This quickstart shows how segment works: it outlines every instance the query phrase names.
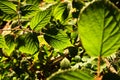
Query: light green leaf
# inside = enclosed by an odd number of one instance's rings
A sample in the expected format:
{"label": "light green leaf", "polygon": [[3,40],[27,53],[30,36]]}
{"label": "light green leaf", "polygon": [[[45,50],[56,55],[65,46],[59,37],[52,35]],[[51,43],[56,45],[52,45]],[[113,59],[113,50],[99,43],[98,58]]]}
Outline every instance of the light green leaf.
{"label": "light green leaf", "polygon": [[78,27],[79,35],[81,39],[82,43],[88,54],[90,54],[92,56],[106,56],[110,55],[116,51],[120,46],[120,11],[118,11],[118,10],[113,4],[108,1],[104,0],[98,0],[100,1],[96,1],[88,6],[88,7],[84,9],[80,15],[80,20],[78,22]]}
{"label": "light green leaf", "polygon": [[0,34],[0,48],[8,48],[5,41],[4,37]]}
{"label": "light green leaf", "polygon": [[14,36],[9,34],[5,36],[5,40],[8,47],[9,48],[5,48],[4,51],[9,57],[14,50],[15,48],[15,43]]}
{"label": "light green leaf", "polygon": [[6,1],[2,0],[3,1],[0,0],[0,9],[4,12],[8,14],[15,14],[16,12],[16,5],[11,2]]}
{"label": "light green leaf", "polygon": [[40,8],[33,5],[26,5],[24,6],[23,6],[20,8],[22,17],[27,18],[34,16],[40,9],[38,9]]}
{"label": "light green leaf", "polygon": [[56,73],[46,80],[94,80],[94,77],[91,75],[85,72],[79,70],[71,71],[73,70],[69,71],[71,70],[67,71],[62,71],[58,73]]}
{"label": "light green leaf", "polygon": [[44,27],[49,23],[51,16],[51,10],[44,10],[46,11],[41,11],[36,14],[32,19],[30,23],[31,30],[32,29],[36,31],[40,31],[39,30]]}
{"label": "light green leaf", "polygon": [[48,3],[52,3],[56,1],[53,0],[43,0]]}
{"label": "light green leaf", "polygon": [[47,43],[51,45],[53,47],[60,50],[70,46],[72,46],[72,45],[68,36],[65,32],[61,31],[55,32],[57,31],[53,30],[54,33],[47,34],[47,32],[44,36],[44,37]]}
{"label": "light green leaf", "polygon": [[55,18],[56,19],[61,21],[66,19],[68,15],[67,7],[67,3],[59,3],[55,8],[53,11],[53,15]]}
{"label": "light green leaf", "polygon": [[33,54],[37,52],[38,52],[39,48],[39,42],[36,34],[34,33],[26,33],[22,35],[17,38],[17,40],[18,46],[17,46],[20,52],[21,51],[23,53]]}

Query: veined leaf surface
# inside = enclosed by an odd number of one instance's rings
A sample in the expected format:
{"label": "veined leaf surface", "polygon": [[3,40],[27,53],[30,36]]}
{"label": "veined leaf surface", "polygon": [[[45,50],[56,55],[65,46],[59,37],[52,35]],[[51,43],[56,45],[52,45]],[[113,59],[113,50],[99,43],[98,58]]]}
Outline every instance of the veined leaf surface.
{"label": "veined leaf surface", "polygon": [[[55,7],[55,9],[53,10],[53,16],[55,17],[55,19],[60,20],[61,21],[65,19],[68,16],[64,14],[68,14],[68,11],[66,11],[66,13],[64,13],[66,9],[67,10],[67,3],[60,3]],[[65,16],[64,15],[65,15]]]}
{"label": "veined leaf surface", "polygon": [[8,14],[15,14],[16,12],[16,5],[11,2],[2,0],[0,0],[0,9],[4,12]]}
{"label": "veined leaf surface", "polygon": [[36,14],[32,19],[30,23],[30,25],[31,29],[32,29],[36,31],[38,31],[42,28],[49,23],[51,16],[51,10],[44,10],[46,11],[41,11]]}
{"label": "veined leaf surface", "polygon": [[79,35],[81,39],[82,43],[88,54],[90,54],[92,56],[106,56],[110,55],[117,50],[120,46],[120,11],[110,2],[106,0],[98,0],[100,1],[96,1],[91,4],[86,8],[84,9],[80,15],[80,18],[78,22],[78,27]]}
{"label": "veined leaf surface", "polygon": [[65,32],[61,31],[55,32],[56,31],[52,31],[56,33],[54,34],[45,34],[44,37],[47,43],[49,44],[53,47],[60,50],[61,49],[63,49],[67,47],[72,46],[72,45],[68,36]]}
{"label": "veined leaf surface", "polygon": [[9,34],[10,35],[6,35],[5,38],[6,43],[8,47],[9,48],[5,48],[4,51],[9,57],[14,50],[15,48],[15,43],[14,36]]}
{"label": "veined leaf surface", "polygon": [[95,80],[93,78],[95,77],[91,77],[93,76],[89,74],[79,70],[75,70],[77,71],[66,71],[58,73],[54,75],[47,79],[48,80]]}
{"label": "veined leaf surface", "polygon": [[22,13],[21,13],[24,18],[28,18],[33,16],[40,10],[39,7],[32,5],[24,5],[26,6],[22,6],[20,9]]}
{"label": "veined leaf surface", "polygon": [[22,53],[33,54],[37,52],[38,52],[39,48],[39,42],[36,34],[34,33],[27,33],[25,34],[24,34],[20,36],[17,38],[18,46],[17,45],[18,48]]}

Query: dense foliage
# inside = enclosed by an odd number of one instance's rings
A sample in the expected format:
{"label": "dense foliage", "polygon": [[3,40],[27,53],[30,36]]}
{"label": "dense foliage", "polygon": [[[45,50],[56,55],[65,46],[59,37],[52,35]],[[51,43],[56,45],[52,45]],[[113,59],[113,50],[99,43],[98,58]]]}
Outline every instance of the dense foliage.
{"label": "dense foliage", "polygon": [[0,80],[58,80],[114,80],[120,80],[120,51],[120,1],[118,0],[0,0]]}

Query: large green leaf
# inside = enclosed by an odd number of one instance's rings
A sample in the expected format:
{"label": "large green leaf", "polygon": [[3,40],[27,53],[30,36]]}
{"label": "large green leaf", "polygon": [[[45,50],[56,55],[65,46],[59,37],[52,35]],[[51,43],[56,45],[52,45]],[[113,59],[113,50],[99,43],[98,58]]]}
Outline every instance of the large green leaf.
{"label": "large green leaf", "polygon": [[20,8],[22,17],[27,18],[34,16],[35,14],[36,13],[40,10],[39,7],[37,7],[33,5],[27,5],[23,6]]}
{"label": "large green leaf", "polygon": [[14,50],[15,48],[15,43],[14,36],[9,34],[5,36],[5,40],[8,47],[9,48],[5,48],[4,51],[9,57]]}
{"label": "large green leaf", "polygon": [[22,35],[17,38],[17,40],[18,46],[17,46],[20,52],[21,51],[23,53],[33,54],[37,52],[38,52],[39,48],[39,42],[36,34],[34,33],[26,33]]}
{"label": "large green leaf", "polygon": [[80,15],[80,20],[78,22],[78,27],[79,35],[81,39],[82,43],[88,54],[90,54],[92,56],[106,56],[110,55],[116,51],[120,46],[120,11],[118,11],[118,10],[111,2],[104,0],[98,0],[100,1],[96,1],[88,6],[88,7],[84,9]]}
{"label": "large green leaf", "polygon": [[8,14],[15,14],[16,12],[16,5],[11,2],[5,1],[7,0],[3,1],[5,0],[0,0],[0,9],[4,12]]}
{"label": "large green leaf", "polygon": [[72,46],[72,45],[68,36],[65,32],[61,31],[58,31],[58,32],[54,30],[49,34],[47,32],[44,36],[45,39],[47,43],[51,45],[53,47],[60,50],[61,49],[63,49],[67,47]]}
{"label": "large green leaf", "polygon": [[49,78],[46,80],[94,80],[94,77],[91,75],[85,72],[78,70],[74,71],[65,71],[58,73],[57,73],[53,75]]}
{"label": "large green leaf", "polygon": [[51,17],[51,10],[44,10],[46,11],[41,11],[36,14],[32,19],[30,23],[31,30],[32,29],[36,31],[39,31],[42,27],[46,26],[49,22]]}
{"label": "large green leaf", "polygon": [[4,37],[0,34],[0,48],[8,48],[5,41]]}

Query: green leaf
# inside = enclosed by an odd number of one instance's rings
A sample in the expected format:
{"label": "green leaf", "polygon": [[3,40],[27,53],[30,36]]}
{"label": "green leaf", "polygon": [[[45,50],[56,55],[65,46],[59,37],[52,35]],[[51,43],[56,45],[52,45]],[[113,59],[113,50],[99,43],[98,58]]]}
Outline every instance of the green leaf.
{"label": "green leaf", "polygon": [[[73,45],[70,43],[70,40],[68,36],[64,31],[58,31],[58,32],[54,30],[53,31],[51,30],[52,31],[51,33],[48,34],[48,33],[45,34],[44,37],[47,43],[50,44],[53,47],[60,50]],[[53,33],[52,32],[53,32]]]}
{"label": "green leaf", "polygon": [[2,0],[3,1],[0,0],[0,9],[4,12],[8,14],[15,14],[16,12],[16,5],[11,2],[6,1]]}
{"label": "green leaf", "polygon": [[0,48],[8,48],[5,41],[4,37],[0,34]]}
{"label": "green leaf", "polygon": [[10,20],[10,21],[16,18],[17,16],[17,14],[8,14],[4,13],[2,17],[2,19],[6,21]]}
{"label": "green leaf", "polygon": [[15,48],[15,43],[14,36],[9,34],[5,36],[5,40],[8,47],[9,48],[5,48],[4,51],[9,57],[14,50]]}
{"label": "green leaf", "polygon": [[83,45],[89,55],[94,56],[106,56],[110,55],[116,51],[120,46],[120,11],[118,11],[118,10],[113,4],[108,1],[104,0],[99,0],[101,1],[96,1],[88,6],[88,7],[84,9],[80,15],[80,20],[78,22],[78,27],[79,35],[81,39]]}
{"label": "green leaf", "polygon": [[39,5],[41,0],[26,0],[27,5],[28,4],[31,4],[37,6]]}
{"label": "green leaf", "polygon": [[36,14],[32,19],[30,23],[31,30],[32,29],[36,31],[40,31],[39,30],[44,27],[49,23],[51,16],[51,10],[44,10],[46,11],[41,11]]}
{"label": "green leaf", "polygon": [[53,75],[49,78],[46,80],[95,80],[93,78],[95,77],[91,77],[93,76],[85,72],[79,70],[75,70],[75,71],[70,70],[68,71],[64,71],[57,73]]}
{"label": "green leaf", "polygon": [[34,33],[26,33],[22,35],[17,38],[17,40],[18,46],[17,46],[20,52],[21,51],[23,53],[33,54],[37,52],[38,52],[39,48],[39,42],[36,34]]}
{"label": "green leaf", "polygon": [[53,15],[55,18],[56,19],[61,21],[66,19],[68,15],[67,4],[69,3],[59,3],[55,8],[53,11]]}
{"label": "green leaf", "polygon": [[37,7],[33,5],[25,5],[24,7],[23,5],[20,9],[22,17],[28,18],[33,16],[40,10],[39,7]]}
{"label": "green leaf", "polygon": [[43,0],[48,3],[52,3],[56,1],[53,0]]}

